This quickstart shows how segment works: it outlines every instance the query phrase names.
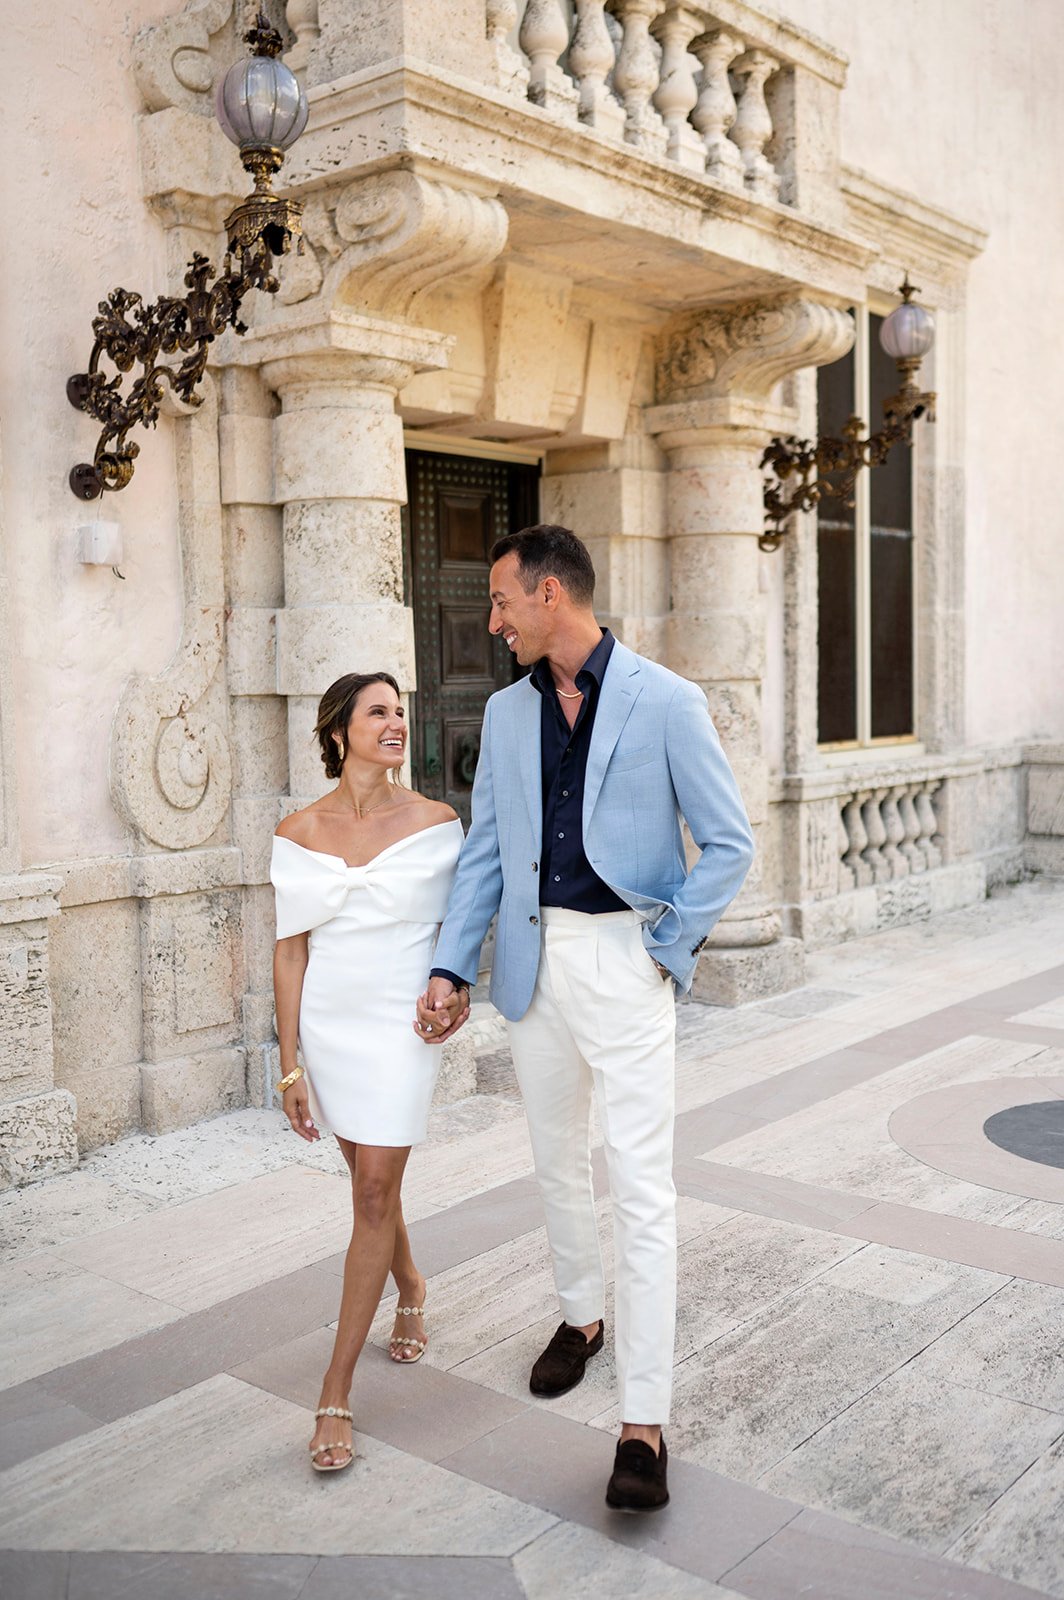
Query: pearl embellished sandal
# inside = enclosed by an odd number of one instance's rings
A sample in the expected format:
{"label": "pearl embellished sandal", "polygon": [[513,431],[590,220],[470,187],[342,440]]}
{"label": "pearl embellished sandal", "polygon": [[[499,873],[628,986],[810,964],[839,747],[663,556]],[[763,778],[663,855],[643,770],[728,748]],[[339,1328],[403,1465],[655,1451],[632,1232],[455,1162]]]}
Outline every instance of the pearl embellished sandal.
{"label": "pearl embellished sandal", "polygon": [[[420,1360],[427,1346],[427,1340],[407,1337],[393,1336],[389,1341],[389,1353],[395,1364],[410,1365]],[[424,1307],[409,1307],[399,1306],[396,1311],[397,1316],[424,1316]],[[410,1350],[416,1353],[407,1355],[397,1353],[402,1350]]]}
{"label": "pearl embellished sandal", "polygon": [[[316,1446],[310,1445],[311,1465],[316,1472],[330,1472],[342,1470],[351,1465],[354,1458],[353,1446],[340,1441]],[[316,1418],[330,1417],[353,1422],[351,1410],[331,1406],[318,1409],[315,1413]],[[347,1459],[338,1462],[334,1461],[328,1464],[321,1463],[315,1458],[328,1451],[348,1451]]]}

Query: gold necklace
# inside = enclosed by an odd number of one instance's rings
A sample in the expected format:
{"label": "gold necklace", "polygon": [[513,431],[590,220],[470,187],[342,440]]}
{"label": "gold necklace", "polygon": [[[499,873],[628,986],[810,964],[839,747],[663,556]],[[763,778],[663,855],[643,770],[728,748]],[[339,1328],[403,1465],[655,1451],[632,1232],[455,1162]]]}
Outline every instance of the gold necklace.
{"label": "gold necklace", "polygon": [[372,806],[364,809],[356,806],[350,808],[360,821],[393,798],[392,794],[388,793],[381,801],[376,803]]}
{"label": "gold necklace", "polygon": [[578,690],[574,692],[568,692],[560,690],[556,685],[556,692],[559,696],[570,699],[575,698],[579,698],[583,696],[583,691]]}

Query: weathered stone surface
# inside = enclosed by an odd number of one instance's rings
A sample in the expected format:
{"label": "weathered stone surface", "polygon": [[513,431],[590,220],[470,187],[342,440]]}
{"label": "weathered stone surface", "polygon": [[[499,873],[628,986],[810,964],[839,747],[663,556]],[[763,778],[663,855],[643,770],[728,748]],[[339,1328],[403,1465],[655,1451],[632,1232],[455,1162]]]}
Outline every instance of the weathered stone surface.
{"label": "weathered stone surface", "polygon": [[242,1048],[208,1051],[196,1056],[145,1064],[141,1068],[141,1111],[143,1128],[149,1133],[163,1134],[246,1104],[245,1053]]}
{"label": "weathered stone surface", "polygon": [[461,1030],[452,1041],[440,1047],[442,1057],[433,1101],[435,1105],[450,1104],[477,1092],[477,1067],[474,1040],[467,1027]]}
{"label": "weathered stone surface", "polygon": [[0,1188],[14,1187],[48,1176],[71,1170],[77,1165],[78,1153],[75,1127],[76,1105],[72,1095],[60,1088],[0,1103]]}
{"label": "weathered stone surface", "polygon": [[53,1086],[52,1027],[48,972],[48,924],[43,920],[0,924],[0,1094],[28,1095]]}
{"label": "weathered stone surface", "polygon": [[97,1066],[90,1058],[63,1070],[59,1078],[61,1085],[72,1093],[77,1103],[77,1144],[82,1154],[120,1139],[141,1127],[141,1066],[138,1060],[112,1063],[104,1067]]}
{"label": "weathered stone surface", "polygon": [[138,1061],[142,1053],[140,989],[129,981],[129,973],[140,969],[140,929],[136,901],[125,899],[70,908],[54,923],[51,934],[51,988],[54,1011],[54,1057],[57,1082],[71,1087],[88,1071]]}
{"label": "weathered stone surface", "polygon": [[781,993],[799,986],[804,980],[804,960],[801,942],[791,938],[780,938],[769,944],[740,949],[713,949],[702,952],[696,969],[691,992],[694,999],[712,1005],[733,1007]]}

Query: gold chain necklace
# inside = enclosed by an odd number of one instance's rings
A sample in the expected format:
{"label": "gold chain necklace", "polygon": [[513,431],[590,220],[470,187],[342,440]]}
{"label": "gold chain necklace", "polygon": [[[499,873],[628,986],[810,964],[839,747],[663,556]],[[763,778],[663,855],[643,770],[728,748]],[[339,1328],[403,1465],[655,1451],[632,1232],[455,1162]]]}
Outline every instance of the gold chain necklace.
{"label": "gold chain necklace", "polygon": [[370,807],[365,809],[355,806],[349,807],[359,820],[362,820],[374,811],[392,799],[393,795],[390,793],[379,802]]}
{"label": "gold chain necklace", "polygon": [[568,699],[583,697],[583,691],[578,690],[574,692],[569,692],[563,691],[556,687],[556,693],[560,696]]}

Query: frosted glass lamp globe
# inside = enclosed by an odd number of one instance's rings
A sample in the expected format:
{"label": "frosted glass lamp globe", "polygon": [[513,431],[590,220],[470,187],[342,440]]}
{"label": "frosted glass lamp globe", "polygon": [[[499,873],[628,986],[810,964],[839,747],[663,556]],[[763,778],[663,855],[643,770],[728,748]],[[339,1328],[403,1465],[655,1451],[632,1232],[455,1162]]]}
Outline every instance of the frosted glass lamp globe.
{"label": "frosted glass lamp globe", "polygon": [[235,62],[227,71],[218,86],[215,102],[217,120],[226,136],[242,149],[269,147],[278,150],[286,150],[296,141],[305,128],[308,116],[307,98],[294,74],[281,60],[269,55],[253,55]]}

